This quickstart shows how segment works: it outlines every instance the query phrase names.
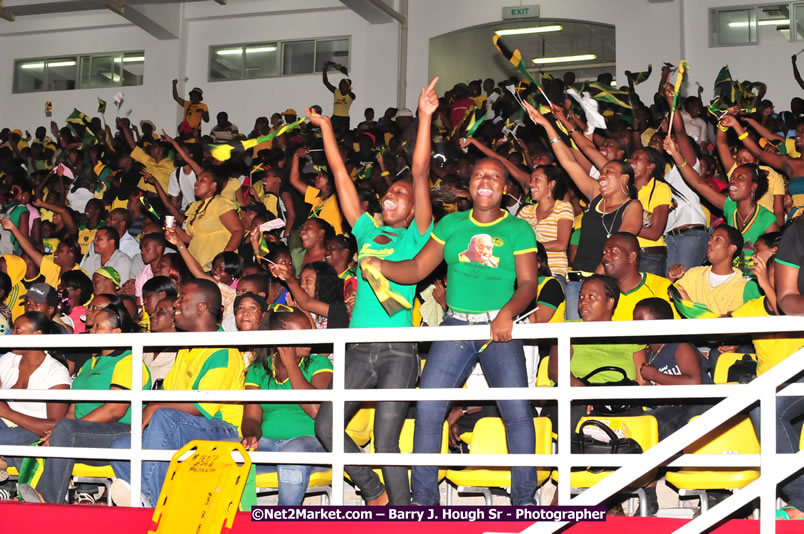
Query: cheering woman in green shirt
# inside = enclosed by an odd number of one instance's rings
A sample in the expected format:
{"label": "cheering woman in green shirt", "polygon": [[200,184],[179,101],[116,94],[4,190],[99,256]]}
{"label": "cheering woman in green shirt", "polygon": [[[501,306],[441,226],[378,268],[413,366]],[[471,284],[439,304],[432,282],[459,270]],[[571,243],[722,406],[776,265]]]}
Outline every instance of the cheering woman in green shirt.
{"label": "cheering woman in green shirt", "polygon": [[[359,258],[372,257],[407,260],[415,256],[426,243],[433,225],[428,180],[432,115],[440,104],[434,89],[438,77],[423,91],[419,100],[419,124],[412,165],[413,184],[404,179],[393,182],[381,200],[383,225],[376,225],[372,217],[361,209],[357,191],[341,157],[329,118],[307,111],[307,116],[313,125],[321,128],[326,156],[334,177],[340,206],[358,244]],[[416,343],[368,343],[347,345],[345,389],[394,388],[413,388],[418,377],[419,365]],[[406,466],[382,466],[384,486],[370,466],[347,466],[346,470],[368,504],[408,505],[411,501],[407,470]],[[357,273],[357,291],[349,328],[412,326],[411,310],[402,310],[389,317],[362,275]],[[377,401],[374,423],[375,450],[380,453],[398,453],[400,434],[409,403],[405,401]],[[316,419],[316,434],[329,451],[332,446],[332,404],[324,403]],[[391,288],[412,303],[416,284],[402,285],[392,283]],[[358,409],[360,402],[345,403],[345,418],[347,423]],[[346,452],[361,452],[347,433],[344,437]]]}
{"label": "cheering woman in green shirt", "polygon": [[[527,374],[522,340],[512,340],[513,318],[524,311],[535,298],[538,290],[536,236],[527,222],[511,216],[501,205],[508,173],[498,159],[482,159],[472,168],[469,190],[473,203],[473,210],[452,213],[444,217],[435,228],[428,243],[414,259],[406,261],[392,261],[369,258],[363,261],[371,263],[390,279],[403,284],[413,284],[429,275],[444,259],[448,263],[446,298],[449,309],[442,325],[489,324],[492,343],[477,341],[441,341],[433,343],[420,383],[420,388],[456,388],[463,384],[478,360],[491,387],[527,387]],[[528,400],[500,400],[497,404],[505,426],[508,448],[511,453],[532,454],[536,447],[532,410]],[[441,447],[442,427],[451,401],[418,401],[414,440],[414,453],[438,453]],[[440,498],[436,466],[413,466],[412,471],[412,503],[419,505],[438,505]],[[537,487],[537,475],[535,466],[512,467],[511,501],[513,505],[533,505]]]}

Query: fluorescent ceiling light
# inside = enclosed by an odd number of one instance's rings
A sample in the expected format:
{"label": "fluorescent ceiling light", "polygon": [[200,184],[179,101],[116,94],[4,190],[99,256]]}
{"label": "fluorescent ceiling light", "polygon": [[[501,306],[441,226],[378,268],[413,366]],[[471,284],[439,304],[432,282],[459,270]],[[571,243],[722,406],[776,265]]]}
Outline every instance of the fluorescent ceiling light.
{"label": "fluorescent ceiling light", "polygon": [[[768,19],[756,21],[758,26],[767,26],[790,25],[790,20],[788,19]],[[732,22],[728,23],[728,27],[733,28],[741,28],[750,26],[748,21],[739,21],[737,22]]]}
{"label": "fluorescent ceiling light", "polygon": [[245,50],[247,54],[252,53],[274,52],[278,48],[275,46],[265,46],[263,47],[258,47],[246,48]]}
{"label": "fluorescent ceiling light", "polygon": [[218,55],[241,55],[242,53],[242,48],[236,48],[232,49],[225,49],[217,50],[216,53]]}
{"label": "fluorescent ceiling light", "polygon": [[144,56],[129,56],[131,57],[126,57],[122,58],[118,57],[114,59],[114,63],[119,63],[124,62],[122,63],[139,62],[144,62]]}
{"label": "fluorescent ceiling light", "polygon": [[60,61],[56,62],[48,62],[47,66],[50,67],[62,67],[75,66],[77,62],[73,61]]}
{"label": "fluorescent ceiling light", "polygon": [[576,62],[589,61],[597,59],[597,54],[581,54],[581,55],[550,57],[536,58],[532,59],[532,63],[539,64],[565,63]]}
{"label": "fluorescent ceiling light", "polygon": [[20,68],[25,69],[43,69],[44,67],[44,63],[42,62],[38,62],[36,63],[25,63],[20,65]]}
{"label": "fluorescent ceiling light", "polygon": [[548,26],[533,27],[509,29],[498,30],[494,33],[501,36],[512,35],[519,35],[535,33],[557,32],[563,30],[563,26],[559,25],[546,25]]}

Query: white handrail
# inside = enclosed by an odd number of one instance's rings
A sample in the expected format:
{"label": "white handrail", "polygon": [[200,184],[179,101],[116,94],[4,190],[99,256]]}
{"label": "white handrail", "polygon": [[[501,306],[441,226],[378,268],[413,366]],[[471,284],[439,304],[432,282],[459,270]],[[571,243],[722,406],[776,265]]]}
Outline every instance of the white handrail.
{"label": "white handrail", "polygon": [[[573,400],[695,398],[726,398],[679,432],[642,454],[639,463],[631,457],[600,455],[570,455],[570,439],[559,440],[558,455],[458,455],[418,454],[413,455],[325,453],[253,453],[254,462],[332,464],[333,480],[342,480],[344,465],[473,465],[496,466],[529,465],[558,468],[560,504],[570,503],[569,472],[572,466],[623,466],[596,486],[572,500],[573,504],[596,504],[659,465],[684,466],[762,467],[763,476],[756,482],[714,508],[695,521],[715,523],[748,498],[748,491],[761,496],[761,521],[763,534],[772,522],[777,476],[766,475],[787,472],[804,462],[800,453],[797,462],[785,462],[786,469],[777,469],[783,460],[775,452],[775,388],[804,368],[804,360],[791,357],[748,385],[573,388],[563,379],[557,388],[542,388],[344,390],[346,342],[399,342],[452,340],[488,340],[488,325],[454,327],[359,329],[303,331],[212,332],[165,334],[105,334],[81,336],[0,336],[0,351],[16,348],[132,348],[132,383],[142,383],[142,347],[255,346],[294,344],[331,344],[333,348],[334,378],[331,390],[280,391],[174,391],[0,390],[0,400],[78,400],[132,402],[132,446],[129,450],[55,447],[40,448],[0,446],[0,455],[120,459],[132,461],[132,502],[140,492],[141,461],[170,459],[174,451],[142,450],[141,408],[143,402],[162,401],[291,402],[333,402],[333,451],[343,451],[343,403],[347,400],[498,400],[503,399],[558,400],[558,435],[570,435],[569,403]],[[799,317],[771,317],[660,321],[540,324],[515,325],[513,334],[516,339],[558,340],[558,377],[568,377],[570,342],[575,339],[604,338],[615,342],[623,338],[658,336],[665,338],[721,334],[801,332],[803,324]],[[678,455],[682,449],[757,399],[761,399],[763,449],[760,455]],[[780,395],[804,395],[804,383],[788,386]],[[343,503],[343,484],[333,484],[333,504]],[[554,531],[562,526],[558,523],[537,525],[527,530]]]}

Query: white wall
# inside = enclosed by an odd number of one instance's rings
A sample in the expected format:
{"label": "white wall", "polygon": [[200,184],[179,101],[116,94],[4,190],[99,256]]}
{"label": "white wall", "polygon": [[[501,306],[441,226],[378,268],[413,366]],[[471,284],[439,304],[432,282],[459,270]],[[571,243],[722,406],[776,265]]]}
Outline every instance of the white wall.
{"label": "white wall", "polygon": [[[45,16],[19,17],[15,23],[0,21],[0,72],[5,73],[1,86],[0,124],[30,129],[46,123],[43,111],[45,100],[54,103],[54,118],[61,122],[74,107],[94,115],[98,96],[110,102],[116,89],[84,90],[13,95],[13,59],[58,54],[145,49],[145,86],[125,88],[126,100],[122,110],[133,109],[132,119],[150,118],[160,126],[175,126],[180,112],[170,96],[170,80],[189,76],[188,86],[201,85],[213,116],[219,110],[228,110],[231,120],[248,132],[256,116],[318,103],[329,113],[332,99],[317,75],[230,82],[207,82],[208,46],[218,44],[334,36],[352,36],[350,73],[358,98],[353,107],[352,119],[359,119],[368,105],[379,113],[396,102],[399,24],[371,25],[336,0],[230,0],[226,7],[213,2],[196,2],[184,5],[182,39],[160,41],[111,12],[101,11]],[[708,48],[708,7],[739,4],[733,0],[677,0],[655,3],[644,0],[533,0],[541,6],[541,17],[583,20],[616,25],[617,76],[621,81],[625,70],[642,70],[650,62],[655,66],[651,80],[639,87],[643,100],[653,95],[662,61],[678,62],[684,49],[691,68],[688,87],[694,92],[696,79],[705,87],[704,99],[709,100],[715,73],[726,63],[736,78],[768,81],[768,95],[782,110],[799,90],[791,76],[790,55],[799,51],[803,43],[783,43],[721,48]],[[409,0],[409,20],[406,106],[415,107],[420,89],[428,83],[430,38],[453,31],[501,20],[501,7],[517,3],[511,0]],[[472,52],[446,61],[472,63],[478,59]],[[115,110],[111,107],[106,116],[113,117]],[[489,55],[496,53],[489,42]]]}
{"label": "white wall", "polygon": [[[706,103],[712,99],[714,81],[717,74],[724,65],[728,65],[733,78],[742,81],[764,81],[768,86],[767,98],[774,102],[777,111],[788,110],[791,98],[795,96],[803,97],[802,91],[793,78],[791,62],[791,56],[799,52],[804,46],[802,42],[783,42],[771,36],[758,45],[719,47],[709,48],[709,8],[741,5],[733,0],[684,0],[685,48],[691,68],[687,90],[691,92],[695,91],[694,81],[699,81],[704,89],[703,98]],[[799,68],[804,70],[804,57],[799,62]]]}

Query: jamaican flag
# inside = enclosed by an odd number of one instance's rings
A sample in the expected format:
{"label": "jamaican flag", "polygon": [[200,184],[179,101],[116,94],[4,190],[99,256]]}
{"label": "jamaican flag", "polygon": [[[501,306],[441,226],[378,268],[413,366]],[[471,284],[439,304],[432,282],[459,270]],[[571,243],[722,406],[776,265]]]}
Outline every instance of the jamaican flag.
{"label": "jamaican flag", "polygon": [[511,51],[502,41],[499,35],[494,35],[493,42],[498,51],[535,87],[544,94],[542,87],[528,71],[522,59],[521,53],[518,48]]}
{"label": "jamaican flag", "polygon": [[629,96],[628,92],[618,90],[597,82],[594,82],[587,84],[586,90],[592,98],[600,102],[611,104],[620,107],[631,109],[632,107],[628,100]]}
{"label": "jamaican flag", "polygon": [[681,292],[673,285],[668,286],[668,294],[673,301],[679,314],[688,319],[713,318],[721,317],[719,315],[713,312],[706,306],[700,303],[696,303],[682,297]]}
{"label": "jamaican flag", "polygon": [[[25,457],[22,461],[19,470],[19,474],[17,484],[27,484],[34,488],[36,488],[44,469],[45,458]],[[32,443],[32,446],[40,446],[44,440],[40,439]],[[18,500],[23,501],[22,497],[18,494]]]}
{"label": "jamaican flag", "polygon": [[638,85],[647,80],[650,76],[652,72],[652,64],[649,64],[647,71],[637,72],[631,72],[629,77],[632,79],[634,84]]}
{"label": "jamaican flag", "polygon": [[[680,93],[680,89],[683,82],[683,77],[685,72],[689,67],[688,63],[682,60],[678,67],[678,71],[674,88],[673,107],[672,111],[676,110],[678,106],[678,100]],[[669,127],[672,128],[672,125]]]}
{"label": "jamaican flag", "polygon": [[103,114],[105,113],[107,105],[106,101],[105,101],[98,97],[98,108],[97,112]]}
{"label": "jamaican flag", "polygon": [[723,66],[719,72],[714,83],[714,93],[716,97],[719,97],[729,104],[736,104],[739,99],[739,92],[738,85],[732,78],[728,66]]}
{"label": "jamaican flag", "polygon": [[403,296],[393,291],[387,278],[377,269],[364,262],[361,266],[363,274],[368,282],[378,300],[389,316],[394,314],[403,309],[410,309],[411,305]]}
{"label": "jamaican flag", "polygon": [[51,117],[53,108],[52,102],[48,101],[47,101],[45,105],[45,116],[47,117]]}
{"label": "jamaican flag", "polygon": [[477,120],[476,115],[477,114],[473,114],[470,119],[469,123],[467,125],[465,135],[466,138],[470,138],[477,130],[486,119],[486,114],[485,114]]}
{"label": "jamaican flag", "polygon": [[251,139],[234,141],[232,144],[210,145],[210,152],[213,157],[220,161],[225,161],[231,158],[232,152],[236,150],[243,151],[250,149],[257,145],[271,140],[299,126],[307,120],[305,116],[292,123],[287,124],[277,130],[266,135]]}
{"label": "jamaican flag", "polygon": [[67,117],[66,122],[70,124],[83,126],[87,127],[90,123],[89,117],[82,112],[74,108],[73,112]]}

